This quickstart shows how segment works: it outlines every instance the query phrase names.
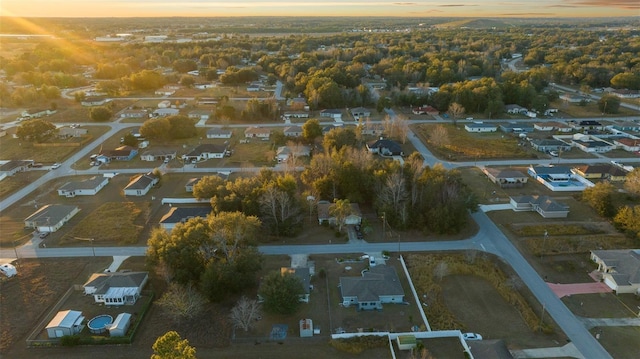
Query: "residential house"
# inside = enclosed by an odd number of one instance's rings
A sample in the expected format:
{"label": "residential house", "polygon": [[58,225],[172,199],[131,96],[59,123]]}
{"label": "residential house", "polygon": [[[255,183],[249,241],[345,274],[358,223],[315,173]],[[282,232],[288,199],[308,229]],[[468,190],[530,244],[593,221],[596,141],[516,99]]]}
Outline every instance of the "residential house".
{"label": "residential house", "polygon": [[297,98],[288,99],[287,102],[287,106],[289,106],[292,110],[297,109],[308,111],[310,110],[309,106],[304,97],[295,97]]}
{"label": "residential house", "polygon": [[278,147],[276,154],[276,160],[280,163],[285,162],[291,157],[298,158],[303,156],[307,157],[310,156],[311,150],[309,146],[299,145],[293,146],[282,146]]}
{"label": "residential house", "polygon": [[182,159],[186,162],[198,162],[210,159],[219,159],[224,157],[227,152],[227,144],[201,144],[188,153],[184,155],[182,155]]}
{"label": "residential house", "polygon": [[140,298],[142,291],[148,280],[148,272],[110,272],[106,273],[94,273],[83,286],[85,295],[93,295],[95,303],[102,303],[107,306],[133,305]]}
{"label": "residential house", "polygon": [[510,198],[510,203],[515,211],[534,211],[539,213],[544,218],[567,218],[569,211],[569,207],[556,201],[550,197],[546,196],[528,195],[523,196],[515,196]]}
{"label": "residential house", "polygon": [[[321,202],[317,204],[318,220],[319,224],[321,225],[326,222],[331,225],[337,225],[336,217],[330,214],[330,209],[333,204],[325,201],[321,201]],[[360,224],[362,220],[362,215],[359,207],[357,203],[350,203],[351,210],[351,214],[344,219],[344,225],[353,225]]]}
{"label": "residential house", "polygon": [[320,117],[331,118],[335,120],[341,120],[342,116],[342,111],[339,109],[325,109],[320,111]]}
{"label": "residential house", "polygon": [[312,287],[310,283],[311,278],[310,269],[306,267],[298,267],[294,268],[290,267],[280,267],[281,275],[290,274],[294,275],[299,279],[302,284],[304,289],[303,293],[299,295],[299,302],[309,303],[311,289]]}
{"label": "residential house", "polygon": [[380,124],[367,123],[363,124],[359,124],[358,126],[360,129],[362,135],[378,136],[377,137],[384,135],[384,129],[385,131],[384,125]]}
{"label": "residential house", "polygon": [[257,92],[262,90],[263,88],[262,84],[260,83],[251,83],[246,89],[246,91],[251,92]]}
{"label": "residential house", "polygon": [[143,152],[140,156],[141,160],[146,161],[163,161],[167,159],[171,160],[172,159],[176,158],[177,153],[176,150],[166,149],[150,149],[152,150],[147,150]]}
{"label": "residential house", "polygon": [[171,108],[171,101],[167,100],[162,100],[157,104],[157,108],[162,109]]}
{"label": "residential house", "polygon": [[605,91],[620,98],[629,99],[631,99],[640,98],[640,91],[637,90],[621,89],[606,88]]}
{"label": "residential house", "polygon": [[211,128],[209,129],[208,129],[206,134],[207,138],[211,139],[214,138],[222,138],[227,139],[231,138],[233,133],[232,131],[228,129],[218,128]]}
{"label": "residential house", "polygon": [[209,119],[211,115],[211,111],[207,110],[193,110],[188,113],[188,117],[192,119],[205,121],[209,120]]}
{"label": "residential house", "polygon": [[357,121],[361,119],[365,119],[370,117],[371,115],[371,111],[363,107],[355,107],[357,108],[350,109],[350,112],[355,121]]}
{"label": "residential house", "polygon": [[572,172],[577,174],[585,178],[590,179],[602,180],[617,181],[624,181],[628,172],[622,168],[618,166],[611,164],[597,164],[593,165],[585,165],[572,168]]}
{"label": "residential house", "polygon": [[492,182],[500,186],[500,188],[520,188],[524,186],[528,181],[528,177],[524,174],[517,170],[493,168],[489,167],[484,167],[483,171]]}
{"label": "residential house", "polygon": [[564,142],[560,140],[554,139],[535,139],[530,141],[531,146],[538,151],[546,153],[552,151],[563,152],[570,151],[572,147],[571,145]]}
{"label": "residential house", "polygon": [[155,94],[161,96],[170,96],[174,94],[175,94],[176,90],[175,88],[167,86],[164,87],[155,91]]}
{"label": "residential house", "polygon": [[605,128],[603,124],[597,121],[593,120],[585,120],[577,122],[573,121],[570,121],[569,124],[575,129],[580,131],[589,130],[604,130],[604,127]]}
{"label": "residential house", "polygon": [[192,193],[193,191],[193,187],[202,179],[199,177],[195,178],[193,178],[189,179],[185,185],[185,191],[189,193]]}
{"label": "residential house", "polygon": [[375,141],[365,144],[369,152],[378,154],[381,156],[404,156],[401,146],[397,142],[390,140],[381,138]]}
{"label": "residential house", "polygon": [[184,223],[193,218],[205,218],[213,211],[210,205],[206,206],[190,207],[178,207],[172,206],[166,214],[161,218],[160,222],[160,227],[164,229],[169,232],[179,223]]}
{"label": "residential house", "polygon": [[309,118],[310,116],[311,115],[307,112],[303,111],[288,111],[284,113],[283,116],[285,119],[296,118]]}
{"label": "residential house", "polygon": [[48,109],[30,109],[22,112],[21,115],[22,117],[27,118],[33,119],[36,118],[40,118],[52,115],[56,113],[57,112],[56,110]]}
{"label": "residential house", "polygon": [[539,122],[534,124],[534,129],[540,131],[549,131],[566,132],[570,132],[573,130],[572,127],[564,123],[555,121],[551,121],[547,122]]}
{"label": "residential house", "polygon": [[206,97],[202,98],[200,98],[197,100],[197,104],[200,105],[217,105],[218,103],[218,99],[214,98]]}
{"label": "residential house", "polygon": [[485,123],[481,122],[471,122],[473,123],[469,123],[465,124],[465,129],[469,132],[477,133],[492,132],[496,132],[498,127],[494,124]]}
{"label": "residential house", "polygon": [[0,176],[4,177],[11,176],[15,175],[16,173],[25,171],[30,168],[34,165],[34,160],[10,160],[0,165]]}
{"label": "residential house", "polygon": [[426,106],[414,107],[412,109],[412,113],[418,115],[425,114],[434,116],[439,114],[439,111],[433,107],[428,105],[424,105]]}
{"label": "residential house", "polygon": [[128,109],[121,111],[119,117],[122,118],[132,118],[137,119],[150,117],[146,109]]}
{"label": "residential house", "polygon": [[526,133],[533,132],[534,128],[531,124],[522,122],[510,122],[506,123],[501,123],[499,126],[501,130],[502,131],[506,133],[513,133],[517,134],[522,133]]}
{"label": "residential house", "polygon": [[640,131],[640,123],[637,123],[633,121],[619,121],[613,123],[612,128],[619,131]]}
{"label": "residential house", "polygon": [[84,128],[72,127],[62,127],[58,129],[57,136],[62,139],[72,138],[76,138],[80,137],[85,136],[88,134],[88,130]]}
{"label": "residential house", "polygon": [[597,140],[579,140],[575,139],[571,141],[575,146],[585,152],[590,153],[604,153],[612,150],[616,147],[608,142]]}
{"label": "residential house", "polygon": [[49,204],[40,208],[24,220],[25,227],[35,229],[40,232],[55,232],[58,230],[74,216],[80,211],[79,207],[72,205]]}
{"label": "residential house", "polygon": [[244,133],[246,138],[261,138],[267,140],[269,139],[271,131],[267,128],[255,127],[250,127],[246,129]]}
{"label": "residential house", "polygon": [[210,89],[215,87],[217,86],[213,83],[197,83],[192,86],[197,89],[202,90]]}
{"label": "residential house", "polygon": [[124,196],[143,196],[147,194],[152,187],[156,185],[159,181],[159,177],[150,172],[145,174],[139,175],[133,178],[124,189]]}
{"label": "residential house", "polygon": [[303,131],[302,127],[297,125],[292,125],[294,126],[289,126],[284,128],[283,132],[285,136],[290,137],[300,137],[303,135]]}
{"label": "residential house", "polygon": [[629,152],[636,152],[640,151],[640,139],[634,138],[621,138],[613,140],[613,143],[620,148],[625,150]]}
{"label": "residential house", "polygon": [[97,193],[109,183],[109,177],[100,177],[96,176],[82,181],[77,181],[67,182],[57,190],[60,196],[64,196],[70,198],[81,195],[85,195],[85,196],[98,194]]}
{"label": "residential house", "polygon": [[109,102],[109,99],[102,97],[86,97],[85,99],[81,100],[81,105],[84,106],[90,107],[95,106],[101,106]]}
{"label": "residential house", "polygon": [[552,191],[557,192],[581,191],[594,186],[594,184],[580,175],[573,173],[569,167],[561,166],[532,166],[528,168],[528,174],[534,178],[539,182]]}
{"label": "residential house", "polygon": [[57,313],[51,321],[47,324],[46,329],[48,338],[52,339],[61,338],[65,336],[72,336],[80,333],[84,329],[84,325],[82,323],[85,319],[81,311],[69,310],[64,310]]}
{"label": "residential house", "polygon": [[355,304],[358,310],[381,310],[386,303],[404,303],[404,291],[394,267],[385,265],[379,265],[372,267],[367,271],[363,271],[361,277],[340,277],[340,290],[342,298],[342,303],[345,308]]}
{"label": "residential house", "polygon": [[330,132],[331,131],[337,128],[338,128],[342,127],[340,126],[329,125],[322,128],[322,134],[323,136]]}
{"label": "residential house", "polygon": [[152,114],[152,117],[165,117],[177,115],[180,113],[179,109],[169,108],[159,108],[155,110],[154,110]]}
{"label": "residential house", "polygon": [[591,250],[591,260],[598,264],[598,271],[601,274],[603,282],[609,286],[615,293],[634,293],[640,296],[640,249],[624,249],[620,250]]}
{"label": "residential house", "polygon": [[504,106],[505,110],[508,114],[523,114],[529,111],[528,110],[528,109],[516,104],[508,104]]}
{"label": "residential house", "polygon": [[115,160],[124,161],[128,161],[133,159],[138,153],[138,149],[131,146],[124,145],[112,150],[104,150],[101,154],[108,158],[111,161]]}

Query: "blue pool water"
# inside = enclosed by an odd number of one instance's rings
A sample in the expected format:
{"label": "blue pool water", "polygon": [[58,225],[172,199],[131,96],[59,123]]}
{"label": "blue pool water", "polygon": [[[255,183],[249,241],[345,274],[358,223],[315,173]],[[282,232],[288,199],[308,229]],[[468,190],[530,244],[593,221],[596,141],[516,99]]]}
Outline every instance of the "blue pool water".
{"label": "blue pool water", "polygon": [[93,318],[89,321],[87,325],[91,333],[98,334],[102,333],[106,331],[106,326],[114,322],[112,316],[108,315],[101,315]]}

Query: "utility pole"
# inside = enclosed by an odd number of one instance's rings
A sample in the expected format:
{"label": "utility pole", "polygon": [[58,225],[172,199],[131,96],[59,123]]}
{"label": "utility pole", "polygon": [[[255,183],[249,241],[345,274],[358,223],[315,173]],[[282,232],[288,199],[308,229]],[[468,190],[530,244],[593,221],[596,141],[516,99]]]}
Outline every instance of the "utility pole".
{"label": "utility pole", "polygon": [[382,213],[383,225],[383,242],[386,238],[386,212],[384,212]]}
{"label": "utility pole", "polygon": [[547,304],[543,303],[541,319],[540,325],[540,329],[542,332],[543,323],[545,322],[543,322],[546,309],[546,305]]}
{"label": "utility pole", "polygon": [[94,257],[96,256],[95,251],[94,242],[94,238],[92,238],[90,239],[91,245],[93,256]]}

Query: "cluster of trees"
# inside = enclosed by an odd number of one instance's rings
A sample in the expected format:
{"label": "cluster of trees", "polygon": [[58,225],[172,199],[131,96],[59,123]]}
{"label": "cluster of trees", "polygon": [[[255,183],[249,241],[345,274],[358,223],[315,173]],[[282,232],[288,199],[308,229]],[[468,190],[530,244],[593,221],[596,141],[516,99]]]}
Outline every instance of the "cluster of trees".
{"label": "cluster of trees", "polygon": [[145,138],[158,140],[177,139],[182,139],[194,137],[197,135],[197,131],[194,120],[191,119],[183,115],[177,115],[171,116],[150,119],[144,122],[140,128],[140,134]]}
{"label": "cluster of trees", "polygon": [[[610,182],[599,182],[593,187],[586,189],[581,196],[583,201],[590,205],[599,215],[612,221],[616,227],[640,243],[640,205],[617,205],[620,199],[620,195],[615,187]],[[626,180],[624,186],[628,196],[632,199],[640,198],[640,169],[636,168],[626,176]]]}
{"label": "cluster of trees", "polygon": [[17,127],[16,131],[16,135],[22,140],[30,142],[34,142],[41,143],[46,141],[53,137],[57,133],[57,129],[55,125],[48,121],[40,119],[32,119],[24,121]]}

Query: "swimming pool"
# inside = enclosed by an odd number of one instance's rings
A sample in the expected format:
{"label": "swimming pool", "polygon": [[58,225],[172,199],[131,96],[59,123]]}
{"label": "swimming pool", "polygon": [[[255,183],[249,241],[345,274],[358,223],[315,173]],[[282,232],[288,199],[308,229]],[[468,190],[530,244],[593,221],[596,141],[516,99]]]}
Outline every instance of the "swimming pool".
{"label": "swimming pool", "polygon": [[113,323],[113,318],[109,315],[100,315],[93,318],[89,321],[87,325],[91,333],[95,334],[99,334],[104,333],[109,325]]}

